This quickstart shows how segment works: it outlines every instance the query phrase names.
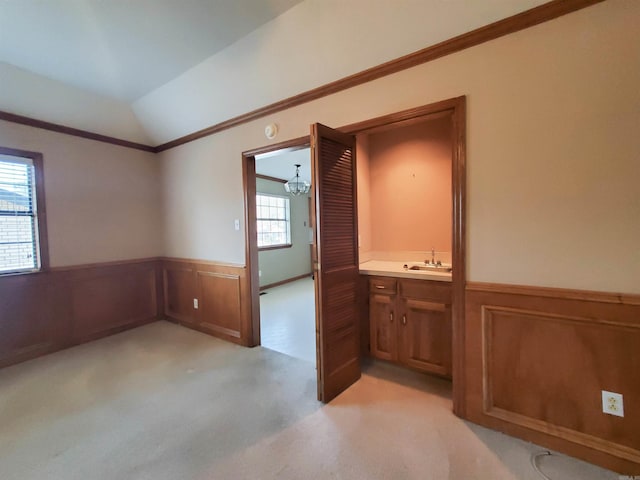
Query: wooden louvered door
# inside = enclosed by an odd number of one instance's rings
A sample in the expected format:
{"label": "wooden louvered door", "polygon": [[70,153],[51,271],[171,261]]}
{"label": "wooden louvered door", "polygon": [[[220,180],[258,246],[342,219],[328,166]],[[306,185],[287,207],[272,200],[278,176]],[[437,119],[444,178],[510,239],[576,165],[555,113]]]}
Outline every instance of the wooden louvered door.
{"label": "wooden louvered door", "polygon": [[313,124],[311,128],[313,206],[315,218],[314,252],[316,256],[314,263],[316,298],[316,319],[318,390],[318,399],[327,403],[360,378],[358,307],[358,287],[359,269],[357,239],[356,178],[355,140],[352,136],[346,135],[320,124]]}

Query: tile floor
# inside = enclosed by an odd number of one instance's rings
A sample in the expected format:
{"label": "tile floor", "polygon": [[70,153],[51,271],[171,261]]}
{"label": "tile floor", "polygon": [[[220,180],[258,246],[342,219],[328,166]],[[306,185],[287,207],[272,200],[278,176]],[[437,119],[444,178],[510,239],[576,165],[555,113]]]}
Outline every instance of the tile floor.
{"label": "tile floor", "polygon": [[315,313],[314,282],[310,277],[265,290],[266,294],[260,296],[261,338],[261,345],[266,348],[316,364]]}

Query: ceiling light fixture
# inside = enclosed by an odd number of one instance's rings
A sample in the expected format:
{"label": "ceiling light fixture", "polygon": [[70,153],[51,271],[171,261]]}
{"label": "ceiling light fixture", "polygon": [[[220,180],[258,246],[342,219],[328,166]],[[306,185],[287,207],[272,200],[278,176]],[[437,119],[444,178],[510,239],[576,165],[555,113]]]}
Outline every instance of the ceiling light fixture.
{"label": "ceiling light fixture", "polygon": [[284,188],[286,192],[293,196],[297,196],[305,194],[309,192],[310,188],[310,183],[305,180],[301,179],[299,173],[300,164],[295,164],[296,169],[296,173],[294,177],[284,184]]}

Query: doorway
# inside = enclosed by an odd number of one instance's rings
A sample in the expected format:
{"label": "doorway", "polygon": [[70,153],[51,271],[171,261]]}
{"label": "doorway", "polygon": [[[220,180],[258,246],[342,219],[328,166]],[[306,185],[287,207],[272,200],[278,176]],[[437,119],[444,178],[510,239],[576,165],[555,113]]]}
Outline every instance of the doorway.
{"label": "doorway", "polygon": [[[314,173],[322,181],[322,172],[316,170],[332,160],[330,156],[337,152],[344,157],[349,142],[355,143],[355,135],[368,134],[414,124],[441,117],[445,117],[451,120],[452,155],[451,184],[452,214],[451,260],[452,268],[451,296],[452,374],[453,406],[455,414],[465,417],[464,303],[466,266],[465,257],[465,204],[466,182],[465,152],[466,108],[465,96],[451,99],[342,127],[337,131],[316,124],[311,127],[314,133],[312,162]],[[258,254],[253,223],[255,219],[255,209],[250,200],[256,193],[250,181],[255,175],[255,155],[286,149],[296,149],[310,144],[310,136],[243,153],[243,162],[245,189],[247,264],[250,278],[253,346],[260,343]],[[335,378],[342,384],[322,399],[327,402],[359,377],[360,367],[346,360],[352,356],[345,354],[346,349],[331,340],[331,334],[338,332],[333,328],[322,329],[330,319],[323,316],[322,304],[330,296],[321,282],[316,281],[316,318],[318,382],[319,392],[329,376],[322,377],[323,366],[334,366]],[[322,221],[323,195],[330,193],[315,185],[314,200],[314,216]],[[323,252],[321,225],[315,232],[317,264],[321,264]],[[321,147],[318,132],[327,137],[325,153]],[[330,246],[333,254],[343,250],[336,249],[336,242],[324,242]],[[316,273],[322,281],[321,267],[316,265]],[[338,375],[338,369],[349,374]],[[329,286],[335,281],[323,283]],[[357,226],[354,232],[357,238]],[[356,301],[357,307],[362,305]]]}
{"label": "doorway", "polygon": [[315,364],[316,357],[314,284],[312,278],[313,265],[311,260],[312,230],[310,222],[310,151],[308,147],[295,150],[277,151],[255,155],[256,185],[256,227],[258,254],[258,272],[260,295],[260,344],[264,347]]}
{"label": "doorway", "polygon": [[[271,180],[271,188],[280,188],[279,185],[284,186],[283,175],[279,170],[273,170],[275,164],[268,165],[269,159],[273,159],[304,150],[308,152],[309,144],[309,137],[303,137],[247,151],[242,154],[245,218],[245,249],[247,268],[247,275],[249,282],[249,307],[251,319],[249,337],[247,342],[248,346],[261,346],[261,283],[260,252],[257,227],[258,218],[257,201],[259,176],[263,177],[261,181],[268,186]],[[275,277],[266,275],[262,287],[277,288],[284,285],[277,285],[278,280],[271,281],[271,286],[268,282]],[[261,174],[257,172],[256,166],[259,162]],[[268,175],[269,171],[273,175]]]}

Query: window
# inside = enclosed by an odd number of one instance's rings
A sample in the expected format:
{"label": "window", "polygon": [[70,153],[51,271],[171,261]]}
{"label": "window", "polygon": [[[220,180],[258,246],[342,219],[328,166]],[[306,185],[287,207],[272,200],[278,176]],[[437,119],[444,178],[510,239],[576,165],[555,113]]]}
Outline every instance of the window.
{"label": "window", "polygon": [[282,248],[291,246],[290,221],[290,202],[289,198],[279,196],[262,194],[256,194],[256,201],[258,248]]}
{"label": "window", "polygon": [[44,241],[46,229],[44,217],[44,203],[42,181],[42,156],[37,153],[11,149],[0,147],[0,274],[34,271],[47,267],[48,258],[46,245]]}

